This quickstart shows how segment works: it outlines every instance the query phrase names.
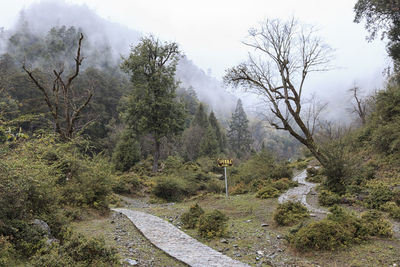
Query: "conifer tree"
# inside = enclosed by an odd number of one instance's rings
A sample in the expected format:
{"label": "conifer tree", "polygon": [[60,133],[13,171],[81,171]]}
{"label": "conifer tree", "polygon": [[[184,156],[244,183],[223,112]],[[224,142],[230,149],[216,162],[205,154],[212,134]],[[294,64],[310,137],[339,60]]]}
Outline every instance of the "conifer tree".
{"label": "conifer tree", "polygon": [[203,103],[200,103],[196,112],[194,118],[192,122],[192,125],[197,125],[205,130],[206,129],[208,128],[209,124],[206,111],[205,110]]}
{"label": "conifer tree", "polygon": [[226,139],[225,135],[222,130],[215,116],[213,111],[210,112],[209,119],[208,118],[210,125],[211,126],[215,133],[216,138],[218,142],[219,151],[222,152],[225,150],[226,144]]}
{"label": "conifer tree", "polygon": [[210,125],[206,130],[200,143],[200,154],[204,156],[212,156],[218,153],[219,151],[219,146],[217,138],[214,130]]}
{"label": "conifer tree", "polygon": [[229,143],[232,149],[238,157],[241,157],[250,151],[251,138],[251,134],[248,129],[248,125],[249,121],[248,122],[247,116],[243,108],[240,98],[237,103],[236,109],[232,115],[232,118],[229,125],[228,136]]}

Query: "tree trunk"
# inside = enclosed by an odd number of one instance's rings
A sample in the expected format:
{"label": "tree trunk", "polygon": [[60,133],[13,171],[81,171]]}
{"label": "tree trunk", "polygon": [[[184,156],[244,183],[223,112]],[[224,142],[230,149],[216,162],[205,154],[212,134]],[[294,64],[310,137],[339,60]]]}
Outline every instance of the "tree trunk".
{"label": "tree trunk", "polygon": [[154,156],[153,167],[153,172],[158,172],[158,163],[160,155],[160,142],[157,138],[155,141],[155,148],[153,158]]}

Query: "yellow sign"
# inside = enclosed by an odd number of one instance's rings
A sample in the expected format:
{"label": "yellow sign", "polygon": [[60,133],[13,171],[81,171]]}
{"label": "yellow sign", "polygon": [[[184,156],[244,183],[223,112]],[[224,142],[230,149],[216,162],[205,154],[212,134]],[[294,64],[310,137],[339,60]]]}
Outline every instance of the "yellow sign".
{"label": "yellow sign", "polygon": [[223,167],[232,166],[233,164],[233,160],[231,159],[219,159],[217,160],[218,166]]}

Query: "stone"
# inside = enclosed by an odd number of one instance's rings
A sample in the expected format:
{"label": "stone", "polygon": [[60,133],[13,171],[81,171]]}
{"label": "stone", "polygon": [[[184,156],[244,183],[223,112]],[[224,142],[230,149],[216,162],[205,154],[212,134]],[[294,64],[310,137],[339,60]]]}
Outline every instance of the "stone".
{"label": "stone", "polygon": [[270,225],[266,223],[264,223],[260,225],[262,226],[260,227],[268,227]]}
{"label": "stone", "polygon": [[112,219],[110,223],[113,224],[116,222],[113,220]]}
{"label": "stone", "polygon": [[51,233],[50,228],[46,222],[42,220],[38,219],[34,219],[31,223],[37,226],[42,230],[44,231],[46,236],[51,236]]}
{"label": "stone", "polygon": [[239,246],[237,244],[233,244],[233,247],[237,248]]}
{"label": "stone", "polygon": [[312,213],[308,214],[311,216],[309,217],[316,217],[316,214]]}
{"label": "stone", "polygon": [[138,263],[136,260],[132,260],[132,259],[127,258],[123,261],[125,262],[131,266],[135,266],[139,264]]}
{"label": "stone", "polygon": [[223,243],[228,244],[228,241],[227,240],[223,238],[223,239],[220,240],[220,243]]}
{"label": "stone", "polygon": [[282,236],[281,235],[277,235],[276,239],[277,238],[278,239],[282,239]]}
{"label": "stone", "polygon": [[264,255],[264,252],[260,250],[258,252],[257,250],[257,255],[262,256]]}
{"label": "stone", "polygon": [[248,221],[244,221],[247,223],[251,222],[253,220],[246,220]]}

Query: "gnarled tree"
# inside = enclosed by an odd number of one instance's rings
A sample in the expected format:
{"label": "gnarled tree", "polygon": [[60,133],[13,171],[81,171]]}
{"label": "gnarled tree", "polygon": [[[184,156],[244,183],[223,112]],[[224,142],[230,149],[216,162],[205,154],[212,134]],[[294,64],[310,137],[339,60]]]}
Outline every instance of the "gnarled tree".
{"label": "gnarled tree", "polygon": [[310,123],[306,117],[310,109],[302,109],[305,104],[304,93],[304,83],[310,72],[327,70],[332,50],[317,37],[313,28],[299,25],[294,18],[286,22],[278,20],[268,20],[261,24],[259,28],[249,30],[249,40],[243,43],[254,50],[249,55],[248,60],[228,70],[224,78],[224,82],[235,87],[243,87],[247,91],[253,92],[264,97],[272,116],[269,116],[269,123],[277,129],[285,130],[308,148],[324,167],[328,161],[327,156],[323,153],[316,143],[313,137],[313,128],[316,120]]}
{"label": "gnarled tree", "polygon": [[89,103],[93,95],[93,87],[88,88],[86,95],[82,96],[80,93],[75,91],[73,87],[73,80],[79,75],[80,67],[84,58],[81,56],[81,46],[84,35],[80,34],[74,68],[71,74],[65,77],[63,74],[64,70],[62,66],[59,70],[53,70],[54,80],[48,85],[31,70],[27,68],[24,62],[22,67],[37,87],[42,93],[53,120],[55,132],[59,134],[62,139],[67,140],[74,136],[76,129],[77,122],[79,121],[81,112]]}

